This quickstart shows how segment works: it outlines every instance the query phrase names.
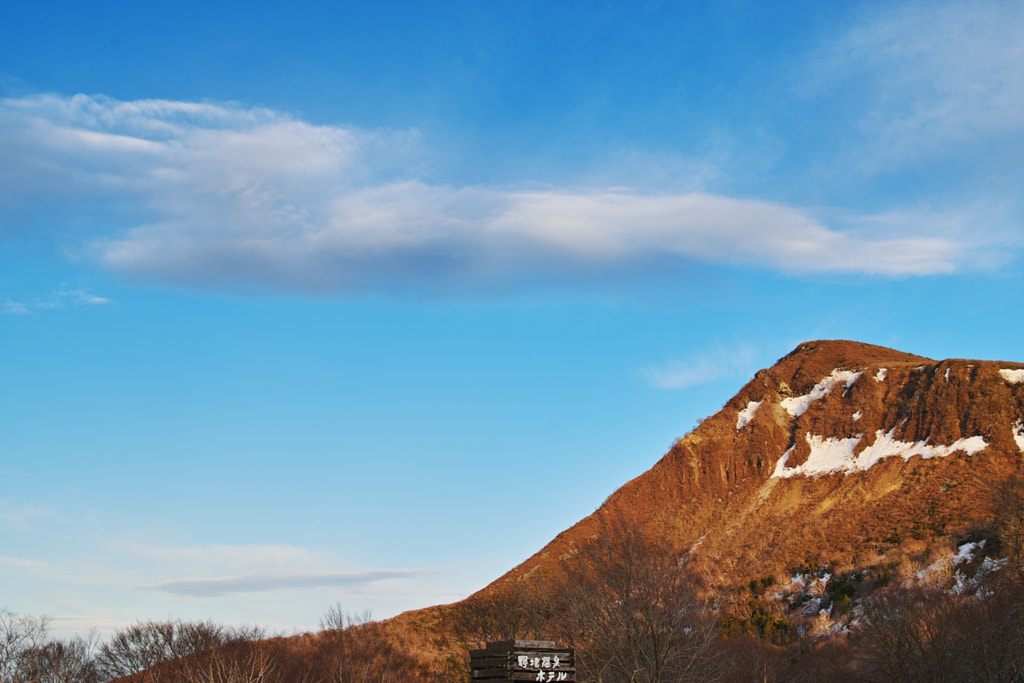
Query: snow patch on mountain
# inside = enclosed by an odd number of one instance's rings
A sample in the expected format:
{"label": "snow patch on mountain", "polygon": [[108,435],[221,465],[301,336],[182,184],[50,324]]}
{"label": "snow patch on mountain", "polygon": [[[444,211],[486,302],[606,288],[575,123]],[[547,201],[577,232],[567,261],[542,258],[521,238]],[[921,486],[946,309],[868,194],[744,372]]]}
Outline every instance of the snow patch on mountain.
{"label": "snow patch on mountain", "polygon": [[929,565],[915,573],[918,581],[926,580],[930,583],[938,583],[956,567],[961,564],[973,562],[975,552],[982,549],[985,543],[984,539],[980,542],[970,542],[960,545],[956,552],[951,552],[940,557]]}
{"label": "snow patch on mountain", "polygon": [[972,562],[974,558],[975,551],[982,549],[987,541],[984,539],[978,542],[970,542],[960,545],[956,554],[952,560],[955,565]]}
{"label": "snow patch on mountain", "polygon": [[856,449],[863,438],[863,434],[854,437],[844,438],[827,437],[806,433],[805,439],[810,447],[810,455],[804,464],[790,468],[786,467],[792,448],[778,461],[772,477],[789,478],[800,475],[807,476],[865,471],[885,458],[897,456],[907,460],[916,455],[925,459],[948,456],[957,451],[972,455],[984,449],[988,445],[982,436],[963,438],[949,445],[929,445],[926,440],[915,442],[905,442],[893,438],[895,428],[886,433],[881,430],[876,431],[874,442],[856,454]]}
{"label": "snow patch on mountain", "polygon": [[875,382],[880,382],[884,381],[887,374],[887,368],[880,368],[874,377]]}
{"label": "snow patch on mountain", "polygon": [[837,384],[844,383],[844,389],[848,389],[863,373],[846,370],[834,369],[829,376],[817,383],[808,394],[796,397],[785,398],[781,402],[781,406],[792,415],[798,417],[804,413],[812,403],[825,397]]}
{"label": "snow patch on mountain", "polygon": [[999,373],[1005,381],[1011,384],[1016,384],[1024,382],[1024,369],[1000,369]]}
{"label": "snow patch on mountain", "polygon": [[[808,433],[804,435],[811,448],[811,452],[806,462],[798,466],[787,469],[781,458],[772,477],[789,478],[799,475],[810,476],[835,472],[850,471],[850,465],[854,459],[854,450],[863,436],[841,439],[830,437],[826,438]],[[783,456],[787,461],[792,448]]]}
{"label": "snow patch on mountain", "polygon": [[971,595],[982,597],[985,592],[983,581],[986,576],[1002,568],[1007,562],[1006,558],[996,559],[986,556],[971,573],[967,567],[973,563],[986,545],[986,539],[975,542],[968,542],[959,545],[956,552],[951,552],[938,558],[935,562],[916,573],[917,582],[941,588],[954,595]]}
{"label": "snow patch on mountain", "polygon": [[763,401],[749,401],[747,407],[738,413],[736,425],[737,432],[750,423],[754,416]]}
{"label": "snow patch on mountain", "polygon": [[1013,432],[1013,437],[1020,451],[1024,454],[1024,422],[1018,420],[1014,425]]}
{"label": "snow patch on mountain", "polygon": [[785,468],[789,458],[796,447],[794,446],[786,451],[780,458],[777,463],[774,471],[772,475],[773,478],[785,478],[793,475],[784,474]]}
{"label": "snow patch on mountain", "polygon": [[924,459],[939,457],[946,457],[957,451],[963,451],[968,455],[972,455],[984,449],[988,445],[982,436],[962,438],[949,445],[928,445],[927,439],[916,442],[906,442],[898,440],[893,437],[895,428],[886,433],[877,429],[875,442],[860,453],[853,464],[853,469],[864,471],[883,459],[889,457],[898,456],[908,461],[913,456],[918,455]]}

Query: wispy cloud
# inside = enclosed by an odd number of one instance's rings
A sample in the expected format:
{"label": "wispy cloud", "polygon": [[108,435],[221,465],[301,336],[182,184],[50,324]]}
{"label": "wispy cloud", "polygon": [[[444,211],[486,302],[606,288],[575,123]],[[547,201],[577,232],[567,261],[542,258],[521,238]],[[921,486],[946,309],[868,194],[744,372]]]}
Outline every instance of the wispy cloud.
{"label": "wispy cloud", "polygon": [[275,112],[225,105],[162,101],[127,102],[80,95],[72,97],[40,96],[0,101],[0,178],[10,185],[9,201],[72,207],[87,203],[121,227],[79,237],[79,253],[115,271],[202,287],[254,286],[312,291],[366,290],[400,286],[455,287],[549,277],[573,277],[625,270],[643,272],[658,263],[696,261],[771,269],[788,273],[844,272],[902,276],[953,272],[966,264],[964,240],[907,226],[875,238],[831,227],[800,207],[702,192],[675,194],[599,188],[549,188],[531,191],[430,184],[397,162],[414,135],[312,125]]}
{"label": "wispy cloud", "polygon": [[887,166],[938,153],[985,138],[1024,131],[1024,68],[1024,4],[1002,0],[960,1],[872,5],[848,28],[810,60],[813,64],[812,87],[819,91],[850,90],[859,94],[859,100],[849,103],[860,111],[860,126],[869,143],[862,149],[868,163]]}
{"label": "wispy cloud", "polygon": [[[26,527],[39,520],[46,519],[59,519],[63,516],[49,506],[34,504],[14,504],[0,498],[0,520],[9,527]],[[19,472],[5,471],[0,471],[5,477],[19,476]]]}
{"label": "wispy cloud", "polygon": [[23,315],[39,310],[48,310],[102,305],[112,303],[111,299],[99,296],[82,287],[70,287],[63,283],[59,288],[46,297],[31,300],[17,301],[6,299],[0,300],[0,314],[10,314]]}
{"label": "wispy cloud", "polygon": [[703,384],[748,373],[757,356],[752,347],[740,345],[731,348],[723,347],[694,354],[683,360],[674,359],[664,364],[648,366],[641,371],[652,386],[661,389],[680,389]]}
{"label": "wispy cloud", "polygon": [[199,598],[215,597],[231,593],[263,592],[282,589],[299,589],[338,586],[352,587],[389,579],[410,578],[433,572],[426,570],[374,570],[361,572],[321,574],[255,575],[244,575],[220,578],[175,580],[153,585],[139,586],[136,590],[164,592],[186,597]]}
{"label": "wispy cloud", "polygon": [[62,283],[60,288],[54,292],[52,296],[47,300],[40,302],[37,306],[43,308],[62,308],[70,306],[91,306],[108,304],[112,302],[110,299],[96,295],[87,289],[82,287],[71,287]]}
{"label": "wispy cloud", "polygon": [[256,567],[273,568],[308,566],[318,560],[313,553],[303,548],[291,545],[273,544],[230,545],[224,544],[193,546],[183,546],[144,544],[133,541],[121,541],[111,546],[111,550],[131,556],[191,565],[227,567],[235,569],[251,570]]}
{"label": "wispy cloud", "polygon": [[35,572],[45,571],[49,572],[53,569],[52,565],[46,562],[26,558],[8,557],[0,556],[0,566],[6,566],[28,570]]}
{"label": "wispy cloud", "polygon": [[29,309],[25,304],[7,299],[0,301],[0,313],[5,314],[23,315],[28,313]]}

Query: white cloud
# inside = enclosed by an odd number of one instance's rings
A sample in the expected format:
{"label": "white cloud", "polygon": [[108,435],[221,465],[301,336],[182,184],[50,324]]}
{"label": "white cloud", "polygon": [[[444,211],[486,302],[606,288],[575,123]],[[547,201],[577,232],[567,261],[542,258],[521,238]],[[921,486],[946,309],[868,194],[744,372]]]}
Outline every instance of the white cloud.
{"label": "white cloud", "polygon": [[749,374],[756,355],[750,346],[738,346],[733,348],[720,347],[711,351],[697,353],[682,361],[674,359],[665,364],[645,367],[642,371],[652,387],[662,389],[681,389],[739,375]]}
{"label": "white cloud", "polygon": [[865,151],[872,163],[881,166],[943,152],[967,142],[1024,130],[1024,68],[1024,4],[997,0],[875,5],[811,61],[815,64],[812,88],[853,90],[862,100],[851,105],[862,106],[861,127],[873,142]]}
{"label": "white cloud", "polygon": [[895,226],[883,236],[867,236],[828,227],[804,210],[774,203],[705,193],[652,194],[620,189],[549,189],[531,192],[429,184],[396,166],[411,135],[311,125],[271,111],[223,105],[160,101],[121,102],[102,97],[48,95],[0,101],[0,176],[9,189],[0,204],[12,212],[26,202],[64,208],[106,206],[96,221],[110,220],[121,227],[79,236],[82,253],[119,272],[199,286],[253,286],[315,291],[356,290],[407,285],[461,286],[529,278],[634,269],[642,272],[665,259],[758,267],[790,273],[844,272],[899,276],[954,272],[965,264],[963,241],[912,226]]}
{"label": "white cloud", "polygon": [[84,287],[70,287],[63,283],[59,288],[46,297],[29,301],[16,301],[8,299],[0,300],[0,314],[14,314],[23,315],[39,310],[62,309],[101,305],[112,303],[111,299],[96,295]]}
{"label": "white cloud", "polygon": [[6,566],[21,569],[29,570],[35,572],[48,572],[53,569],[52,565],[46,562],[26,558],[8,557],[0,556],[0,566]]}
{"label": "white cloud", "polygon": [[317,561],[315,555],[306,549],[292,545],[274,544],[233,545],[221,544],[194,546],[149,545],[136,542],[124,541],[113,545],[112,549],[131,556],[153,559],[163,562],[195,566],[225,567],[250,571],[254,568],[287,568],[301,566],[309,566]]}
{"label": "white cloud", "polygon": [[112,302],[110,299],[96,295],[84,288],[78,287],[69,287],[63,284],[60,289],[55,292],[51,300],[48,304],[42,304],[51,307],[64,307],[70,305],[104,305]]}
{"label": "white cloud", "polygon": [[0,301],[0,313],[5,314],[10,314],[23,315],[28,313],[29,309],[25,304],[7,299]]}
{"label": "white cloud", "polygon": [[321,588],[333,586],[352,587],[389,579],[412,578],[424,574],[426,570],[373,570],[371,571],[326,574],[248,575],[203,579],[190,579],[169,581],[158,584],[138,587],[137,590],[154,591],[195,598],[214,597],[232,593],[262,592],[281,589],[312,588]]}
{"label": "white cloud", "polygon": [[[35,504],[20,504],[12,503],[0,498],[0,519],[6,527],[27,527],[41,520],[61,519],[61,516],[55,510],[48,506]],[[25,476],[16,471],[6,470],[0,470],[0,473],[9,478],[13,476]]]}

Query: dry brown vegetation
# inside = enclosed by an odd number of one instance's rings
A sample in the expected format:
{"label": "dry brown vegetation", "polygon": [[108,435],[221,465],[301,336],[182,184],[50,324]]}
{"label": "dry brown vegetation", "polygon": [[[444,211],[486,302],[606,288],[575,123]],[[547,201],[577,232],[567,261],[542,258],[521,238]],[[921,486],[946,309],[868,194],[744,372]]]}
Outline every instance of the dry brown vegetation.
{"label": "dry brown vegetation", "polygon": [[[917,572],[964,541],[989,538],[988,553],[996,557],[996,530],[1005,536],[1010,529],[993,527],[994,513],[1007,507],[999,498],[1003,484],[1024,472],[1024,459],[1013,437],[1014,424],[1024,416],[1024,384],[1012,385],[999,376],[999,369],[1024,367],[1019,363],[958,360],[938,361],[856,342],[823,341],[804,343],[772,367],[761,371],[718,412],[676,443],[655,466],[614,493],[596,512],[562,533],[532,557],[463,603],[493,606],[485,631],[505,639],[522,627],[523,615],[516,609],[526,584],[554,585],[561,573],[561,564],[607,527],[623,523],[671,547],[687,564],[701,588],[701,596],[718,606],[720,624],[738,642],[746,637],[781,648],[799,640],[802,627],[822,635],[838,623],[800,614],[814,598],[832,606],[831,588],[839,589],[838,613],[846,603],[915,579]],[[908,443],[950,444],[963,437],[982,436],[988,446],[971,457],[963,452],[930,459],[892,457],[864,472],[781,479],[771,477],[779,457],[793,446],[793,465],[808,457],[808,434],[837,438],[862,437],[861,447],[874,443],[878,429]],[[416,646],[446,662],[461,644],[449,619],[459,606],[443,606],[400,615],[389,623],[431,632]],[[801,416],[792,416],[780,405],[783,398],[805,394],[834,370],[840,368],[862,373],[848,389],[841,386],[815,402]],[[770,597],[801,571],[832,575],[820,597],[799,596],[798,604],[781,604]],[[735,426],[738,412],[757,400],[762,403],[751,421],[740,430]],[[774,587],[753,596],[750,585],[768,578]],[[1024,513],[1011,526],[1024,536]],[[845,629],[853,618],[849,610],[839,615]]]}
{"label": "dry brown vegetation", "polygon": [[231,628],[211,622],[162,621],[138,623],[118,630],[104,643],[94,638],[63,640],[48,638],[46,619],[22,617],[0,610],[0,683],[97,683],[114,680],[124,683],[424,683],[454,679],[426,674],[420,660],[397,643],[379,622],[350,618],[338,608],[332,608],[325,616],[320,632],[291,638],[278,637],[268,638],[257,628]]}
{"label": "dry brown vegetation", "polygon": [[576,650],[579,680],[612,683],[627,681],[642,683],[671,680],[711,680],[715,677],[712,647],[717,630],[714,612],[699,596],[695,576],[672,548],[623,524],[608,527],[561,562],[558,573],[544,582],[526,580],[506,591],[487,594],[460,604],[452,616],[452,626],[466,643],[479,644],[497,639],[548,636]]}
{"label": "dry brown vegetation", "polygon": [[[836,564],[866,567],[870,557],[927,553],[931,547],[947,546],[987,524],[993,503],[992,485],[1021,472],[1024,465],[1012,435],[1015,421],[1024,416],[1024,384],[1010,385],[1000,378],[997,369],[1020,364],[954,360],[938,362],[888,349],[850,342],[809,342],[770,368],[760,371],[726,406],[681,440],[649,471],[623,486],[598,509],[482,592],[504,591],[523,576],[552,574],[561,560],[606,525],[621,519],[683,551],[694,550],[693,558],[718,586],[732,589],[769,574],[781,576],[794,567]],[[887,458],[864,473],[778,479],[770,477],[781,455],[794,446],[793,464],[808,457],[807,434],[840,438],[862,435],[864,447],[874,442],[877,429],[902,441],[946,444],[971,436],[982,436],[989,446],[971,457],[961,452],[943,458]],[[863,375],[846,391],[841,387],[816,402],[799,418],[788,414],[779,403],[787,395],[804,394],[837,367],[860,371]],[[762,402],[751,423],[737,430],[736,415],[752,401]],[[888,372],[883,382],[873,380],[882,367]]]}
{"label": "dry brown vegetation", "polygon": [[[707,681],[1024,681],[1024,586],[1008,560],[1000,570],[989,570],[981,555],[958,566],[961,592],[957,592],[954,566],[935,569],[923,580],[917,578],[922,561],[906,557],[898,564],[878,565],[871,571],[841,571],[835,567],[818,567],[819,588],[806,593],[828,612],[821,629],[805,628],[816,620],[799,617],[805,603],[778,599],[779,582],[771,576],[753,580],[733,594],[710,599],[703,577],[679,553],[624,526],[606,529],[563,562],[562,575],[539,584],[526,580],[514,589],[480,595],[457,606],[451,624],[469,648],[483,641],[516,638],[553,638],[576,648],[580,682],[595,683]],[[1001,498],[1007,505],[987,528],[986,546],[1011,559],[1023,552],[1019,536],[1002,531],[1024,506],[1024,487],[1011,481],[1002,487]]]}

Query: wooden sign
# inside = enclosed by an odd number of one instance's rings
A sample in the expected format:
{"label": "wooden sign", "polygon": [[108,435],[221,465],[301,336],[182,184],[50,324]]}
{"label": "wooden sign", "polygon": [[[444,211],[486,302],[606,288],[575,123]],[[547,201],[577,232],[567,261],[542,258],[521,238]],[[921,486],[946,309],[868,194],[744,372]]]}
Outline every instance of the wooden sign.
{"label": "wooden sign", "polygon": [[471,677],[472,682],[481,681],[526,681],[576,683],[574,650],[570,648],[559,648],[554,641],[544,640],[510,640],[485,644],[487,649],[470,651]]}

